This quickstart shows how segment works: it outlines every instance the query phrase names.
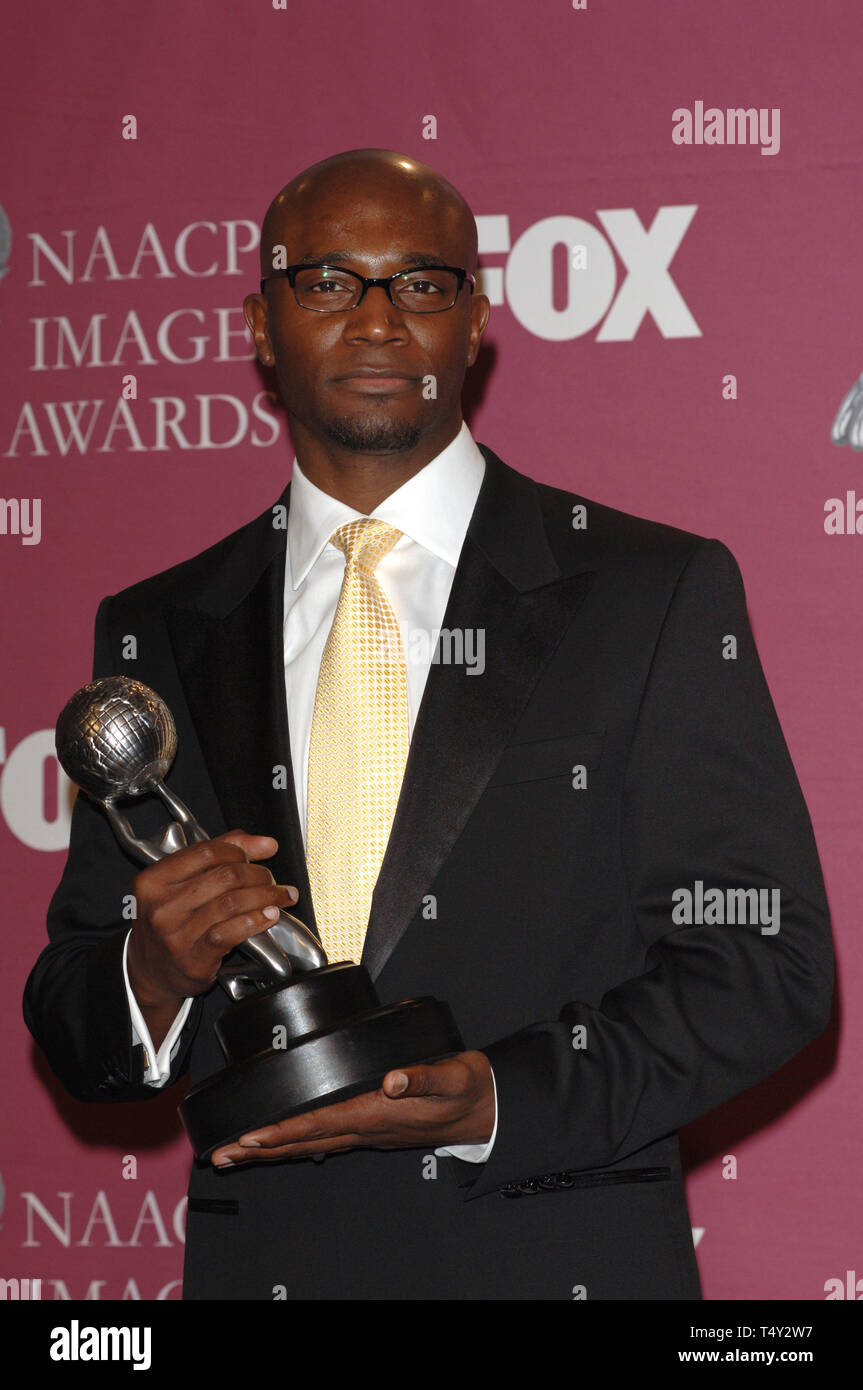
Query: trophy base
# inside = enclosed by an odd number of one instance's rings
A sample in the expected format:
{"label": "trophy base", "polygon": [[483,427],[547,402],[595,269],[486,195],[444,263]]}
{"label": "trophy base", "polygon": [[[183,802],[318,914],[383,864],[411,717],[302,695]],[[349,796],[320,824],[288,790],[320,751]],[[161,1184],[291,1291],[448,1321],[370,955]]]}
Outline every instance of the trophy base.
{"label": "trophy base", "polygon": [[[364,967],[343,962],[305,973],[283,988],[229,1007],[216,1025],[228,1062],[226,1068],[201,1082],[187,1094],[178,1110],[197,1159],[208,1159],[216,1149],[253,1130],[377,1088],[389,1070],[437,1060],[465,1049],[449,1007],[431,996],[381,1007]],[[351,999],[368,1007],[332,1018],[337,994],[341,1007]],[[255,1053],[233,1060],[228,1039],[248,1050],[258,1044]],[[301,1036],[291,1036],[290,1024],[304,1028]],[[318,1028],[307,1031],[317,1020]]]}

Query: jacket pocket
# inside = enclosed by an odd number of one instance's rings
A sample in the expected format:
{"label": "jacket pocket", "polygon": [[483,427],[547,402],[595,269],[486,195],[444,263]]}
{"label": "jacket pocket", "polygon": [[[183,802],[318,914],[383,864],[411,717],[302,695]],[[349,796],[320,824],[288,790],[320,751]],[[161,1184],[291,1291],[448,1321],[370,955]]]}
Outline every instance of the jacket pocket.
{"label": "jacket pocket", "polygon": [[509,1198],[533,1195],[543,1192],[562,1191],[595,1187],[603,1187],[633,1183],[671,1181],[672,1171],[668,1165],[615,1170],[602,1170],[564,1171],[505,1185],[499,1189],[501,1195]]}
{"label": "jacket pocket", "polygon": [[596,768],[600,761],[604,737],[604,732],[575,733],[556,738],[509,745],[504,751],[485,790],[502,785],[561,777],[572,778],[574,767],[584,766],[588,772]]}
{"label": "jacket pocket", "polygon": [[188,1213],[239,1216],[239,1201],[235,1199],[214,1199],[190,1197],[188,1201]]}

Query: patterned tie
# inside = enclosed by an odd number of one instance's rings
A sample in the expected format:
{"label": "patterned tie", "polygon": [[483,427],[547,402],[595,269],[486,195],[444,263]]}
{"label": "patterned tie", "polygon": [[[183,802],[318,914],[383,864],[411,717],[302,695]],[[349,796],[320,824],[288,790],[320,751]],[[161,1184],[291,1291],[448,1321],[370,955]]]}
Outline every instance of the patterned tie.
{"label": "patterned tie", "polygon": [[405,666],[396,617],[373,571],[403,533],[376,518],[364,517],[341,526],[330,539],[345,554],[346,564],[338,604],[322,658],[313,713],[309,758],[306,855],[318,931],[331,963],[344,960],[360,961],[374,889],[387,844],[401,787],[410,739]]}

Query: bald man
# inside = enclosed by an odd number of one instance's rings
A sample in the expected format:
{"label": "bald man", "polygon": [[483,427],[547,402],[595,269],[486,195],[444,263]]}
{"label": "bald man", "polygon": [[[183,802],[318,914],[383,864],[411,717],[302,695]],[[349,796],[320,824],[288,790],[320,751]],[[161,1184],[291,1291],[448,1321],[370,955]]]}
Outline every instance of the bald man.
{"label": "bald man", "polygon": [[[93,804],[77,798],[67,867],[48,914],[50,940],[28,980],[24,1016],[65,1086],[83,1100],[144,1100],[188,1072],[194,1085],[224,1065],[212,1027],[225,1002],[216,974],[235,948],[287,908],[316,931],[331,958],[362,957],[384,1001],[431,994],[452,1004],[467,1050],[437,1063],[393,1069],[376,1091],[252,1131],[191,1170],[184,1297],[260,1299],[699,1299],[676,1130],[774,1071],[826,1027],[833,979],[829,919],[810,821],[753,645],[738,568],[725,546],[532,481],[472,439],[459,407],[465,373],[477,358],[490,304],[476,289],[477,231],[464,197],[433,169],[390,150],[352,150],[305,169],[274,198],[262,226],[262,286],[243,305],[260,363],[275,370],[297,457],[278,505],[194,559],[103,601],[97,614],[94,676],[120,672],[123,634],[139,635],[136,675],[161,693],[177,719],[180,754],[168,782],[218,836],[137,873]],[[350,684],[344,643],[370,642],[376,630],[399,648],[373,693]],[[118,914],[130,890],[138,903],[131,931]],[[156,806],[142,809],[142,834],[161,820]]]}

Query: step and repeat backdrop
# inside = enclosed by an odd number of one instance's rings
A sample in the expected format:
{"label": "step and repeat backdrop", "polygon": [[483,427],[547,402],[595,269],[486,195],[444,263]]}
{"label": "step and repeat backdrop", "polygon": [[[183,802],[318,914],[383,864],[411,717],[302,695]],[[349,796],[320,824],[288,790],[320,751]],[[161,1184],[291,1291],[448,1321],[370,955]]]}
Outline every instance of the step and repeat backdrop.
{"label": "step and repeat backdrop", "polygon": [[302,168],[342,149],[383,146],[429,162],[462,190],[478,220],[482,288],[493,304],[484,349],[466,384],[464,413],[475,438],[531,477],[726,542],[740,563],[762,661],[814,822],[832,909],[838,958],[838,996],[830,1029],[779,1073],[684,1132],[688,1199],[706,1299],[863,1298],[861,1195],[860,845],[863,838],[863,346],[859,288],[863,280],[863,106],[856,63],[863,23],[854,0],[731,0],[720,7],[669,0],[457,2],[412,9],[383,0],[298,7],[277,0],[18,7],[4,19],[0,228],[0,613],[0,852],[2,867],[0,1277],[41,1278],[43,1299],[178,1299],[190,1152],[175,1113],[182,1086],[144,1106],[77,1104],[53,1077],[21,1020],[21,991],[45,937],[45,909],[63,868],[73,794],[54,757],[53,724],[68,696],[91,675],[93,621],[100,598],[198,552],[278,499],[294,458],[273,381],[256,367],[240,304],[257,283],[259,226],[270,197]]}

